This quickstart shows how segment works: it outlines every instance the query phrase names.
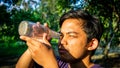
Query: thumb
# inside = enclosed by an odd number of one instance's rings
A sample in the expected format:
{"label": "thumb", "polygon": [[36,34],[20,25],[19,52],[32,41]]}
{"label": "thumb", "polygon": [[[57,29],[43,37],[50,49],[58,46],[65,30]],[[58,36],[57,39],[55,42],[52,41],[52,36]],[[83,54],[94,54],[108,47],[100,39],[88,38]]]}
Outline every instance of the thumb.
{"label": "thumb", "polygon": [[47,39],[47,33],[44,33],[43,35],[43,39],[44,43],[50,46],[51,46],[51,45]]}

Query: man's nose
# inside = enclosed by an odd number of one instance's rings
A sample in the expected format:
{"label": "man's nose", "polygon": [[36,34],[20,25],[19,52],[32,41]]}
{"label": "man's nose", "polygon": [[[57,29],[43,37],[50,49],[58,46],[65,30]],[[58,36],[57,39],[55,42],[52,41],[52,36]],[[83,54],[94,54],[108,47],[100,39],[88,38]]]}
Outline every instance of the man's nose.
{"label": "man's nose", "polygon": [[60,42],[62,45],[66,45],[67,43],[67,38],[64,36],[60,41]]}

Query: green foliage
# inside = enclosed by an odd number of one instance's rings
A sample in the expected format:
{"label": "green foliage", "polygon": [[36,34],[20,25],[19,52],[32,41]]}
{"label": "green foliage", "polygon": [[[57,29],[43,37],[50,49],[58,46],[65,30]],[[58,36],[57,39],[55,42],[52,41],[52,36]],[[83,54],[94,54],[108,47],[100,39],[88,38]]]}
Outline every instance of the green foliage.
{"label": "green foliage", "polygon": [[[5,36],[15,37],[14,38],[15,41],[19,41],[20,40],[19,37],[18,30],[18,26],[21,21],[26,20],[35,22],[39,21],[41,24],[46,23],[48,23],[49,27],[53,30],[58,31],[59,29],[59,19],[62,14],[67,11],[71,9],[73,7],[70,7],[70,3],[71,4],[74,2],[74,3],[77,1],[73,0],[73,1],[67,0],[63,1],[59,0],[55,1],[56,0],[52,0],[46,1],[48,0],[42,0],[41,3],[37,4],[38,6],[39,4],[39,7],[34,9],[34,10],[29,7],[30,3],[30,1],[28,2],[26,2],[22,0],[20,1],[21,0],[16,0],[12,3],[15,3],[12,5],[17,5],[16,8],[13,8],[12,11],[8,12],[7,13],[6,9],[7,11],[6,6],[0,6],[1,10],[0,11],[1,12],[0,15],[1,15],[0,20],[1,18],[0,25],[1,23],[0,28],[0,32],[3,32],[1,33],[0,33],[0,37]],[[20,5],[24,6],[23,7],[21,10]],[[2,40],[4,40],[3,38]],[[17,7],[18,6],[20,7]],[[17,8],[19,9],[16,9]]]}
{"label": "green foliage", "polygon": [[2,23],[8,23],[10,20],[10,12],[9,14],[6,10],[6,6],[5,5],[1,5],[3,6],[0,6],[0,10],[1,8],[0,13],[0,26],[4,24]]}
{"label": "green foliage", "polygon": [[[119,26],[120,20],[120,10],[119,5],[120,7],[120,1],[118,0],[102,0],[104,1],[98,0],[84,0],[86,3],[81,4],[77,6],[75,5],[78,4],[79,0],[41,0],[40,3],[35,4],[40,7],[35,7],[35,9],[33,9],[29,6],[31,5],[30,2],[31,0],[28,0],[29,2],[26,2],[22,0],[14,0],[13,2],[14,4],[12,5],[16,5],[18,6],[17,8],[19,9],[14,8],[9,12],[6,11],[7,7],[4,5],[0,6],[0,40],[0,46],[5,47],[7,47],[14,46],[12,47],[19,46],[19,44],[15,42],[20,41],[18,31],[18,26],[21,21],[26,20],[35,22],[39,21],[41,24],[46,23],[48,23],[49,26],[52,30],[59,31],[60,27],[59,26],[59,19],[62,14],[72,9],[82,9],[88,10],[90,13],[99,17],[104,26],[104,33],[101,40],[102,46],[106,46],[107,44],[110,40],[113,35],[114,35],[114,37],[111,45],[115,46],[119,45],[120,32],[119,30],[120,24]],[[24,6],[22,7],[24,8],[20,8],[20,5]],[[56,42],[58,41],[54,40],[52,41]],[[16,43],[11,45],[10,43]],[[83,6],[84,4],[85,4],[84,9]],[[81,3],[84,1],[79,2]],[[54,44],[56,45],[57,44],[53,43]],[[55,48],[55,46],[52,47]]]}
{"label": "green foliage", "polygon": [[7,45],[8,45],[10,46],[6,46],[6,45],[6,43],[2,43],[0,46],[0,56],[1,58],[4,57],[10,56],[8,57],[13,56],[19,56],[27,49],[27,45],[26,47],[25,43],[19,41],[19,42],[14,43],[14,41],[12,44],[12,42],[8,44]]}
{"label": "green foliage", "polygon": [[[117,46],[119,43],[115,41],[120,41],[118,40],[120,36],[119,32],[118,32],[120,28],[118,27],[120,27],[119,22],[120,24],[120,8],[117,7],[120,6],[120,1],[118,0],[103,0],[105,1],[97,0],[86,0],[87,3],[88,1],[88,5],[85,9],[90,12],[90,13],[94,15],[99,16],[100,19],[104,26],[104,33],[102,38],[101,41],[105,43],[104,44],[102,43],[103,46],[106,46],[110,41],[112,36],[115,35],[113,41],[112,39],[112,44],[110,45],[114,46]],[[118,37],[116,37],[117,35]],[[119,36],[118,35],[119,33]],[[115,45],[112,45],[113,44]]]}
{"label": "green foliage", "polygon": [[[1,9],[0,12],[1,17],[0,18],[1,19],[0,22],[0,47],[2,47],[6,49],[8,48],[12,48],[14,50],[15,48],[20,46],[21,48],[21,43],[17,42],[20,41],[18,31],[18,26],[21,21],[26,20],[35,22],[39,21],[41,24],[46,23],[48,23],[49,27],[53,30],[58,31],[59,29],[59,18],[63,13],[63,8],[65,11],[69,9],[69,8],[66,7],[65,10],[62,4],[60,5],[58,4],[62,2],[60,2],[51,0],[52,1],[41,1],[41,4],[40,2],[39,7],[34,10],[29,7],[28,6],[30,2],[25,3],[24,1],[18,1],[17,3],[17,0],[13,2],[15,3],[13,4],[17,4],[15,5],[19,6],[23,4],[23,9],[19,8],[20,9],[12,9],[12,11],[8,12],[6,10],[6,6],[0,6]],[[56,45],[55,39],[54,42],[51,43],[55,46],[52,47],[55,49],[57,44]],[[7,49],[11,51],[13,50]],[[10,51],[9,54],[11,53]],[[51,4],[52,2],[52,6]],[[3,49],[2,51],[4,51]],[[7,52],[6,53],[7,55]]]}
{"label": "green foliage", "polygon": [[58,39],[53,38],[50,43],[51,43],[53,49],[55,53],[55,55],[59,56],[57,55],[59,55],[58,52]]}

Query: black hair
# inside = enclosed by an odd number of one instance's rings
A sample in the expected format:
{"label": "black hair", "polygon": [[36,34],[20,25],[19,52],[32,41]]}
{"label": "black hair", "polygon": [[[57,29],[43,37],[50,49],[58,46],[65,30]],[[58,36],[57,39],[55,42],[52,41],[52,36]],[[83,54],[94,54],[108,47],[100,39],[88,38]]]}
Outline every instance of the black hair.
{"label": "black hair", "polygon": [[103,26],[100,22],[98,18],[89,14],[87,11],[81,10],[72,10],[62,15],[60,19],[60,23],[59,24],[61,28],[63,22],[67,19],[72,19],[70,18],[75,19],[79,19],[77,20],[81,19],[85,21],[82,23],[82,25],[84,31],[87,35],[87,42],[89,42],[93,39],[91,38],[96,38],[99,42],[103,32]]}

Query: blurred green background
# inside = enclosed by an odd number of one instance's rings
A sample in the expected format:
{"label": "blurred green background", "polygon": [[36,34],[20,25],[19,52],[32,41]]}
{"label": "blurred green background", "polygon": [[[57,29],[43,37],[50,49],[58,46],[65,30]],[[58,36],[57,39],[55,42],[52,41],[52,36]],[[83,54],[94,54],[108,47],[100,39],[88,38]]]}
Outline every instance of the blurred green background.
{"label": "blurred green background", "polygon": [[[46,23],[48,23],[49,27],[53,30],[55,31],[59,31],[59,19],[62,14],[70,10],[75,9],[82,9],[86,10],[92,14],[98,16],[104,26],[104,33],[101,39],[100,44],[94,56],[93,57],[93,61],[102,65],[107,68],[109,68],[120,67],[120,7],[119,9],[120,4],[120,0],[79,0],[0,0],[0,68],[4,67],[7,68],[14,68],[15,65],[18,59],[21,55],[27,48],[25,42],[19,39],[18,28],[19,23],[24,20],[32,21],[35,22],[39,21],[41,24]],[[57,40],[54,39],[50,42],[52,43],[56,53],[57,53],[57,49],[56,51],[57,45]]]}

